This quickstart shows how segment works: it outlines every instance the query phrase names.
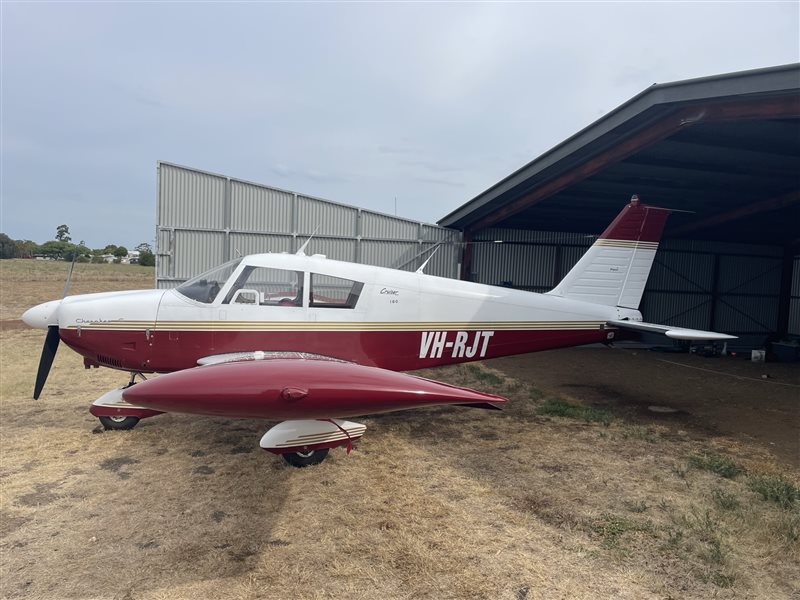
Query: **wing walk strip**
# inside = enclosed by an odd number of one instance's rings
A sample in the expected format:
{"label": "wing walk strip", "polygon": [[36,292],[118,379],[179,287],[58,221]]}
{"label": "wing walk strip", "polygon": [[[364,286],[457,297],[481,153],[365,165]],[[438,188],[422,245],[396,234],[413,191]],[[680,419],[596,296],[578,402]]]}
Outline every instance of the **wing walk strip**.
{"label": "wing walk strip", "polygon": [[638,249],[646,249],[657,250],[659,243],[646,241],[626,240],[599,239],[594,242],[593,246],[615,247],[619,248]]}
{"label": "wing walk strip", "polygon": [[299,331],[307,330],[320,331],[420,331],[453,330],[582,330],[604,329],[607,321],[535,321],[529,322],[519,321],[497,322],[333,322],[229,321],[161,321],[157,323],[136,321],[119,321],[71,326],[67,329],[95,330],[162,331]]}

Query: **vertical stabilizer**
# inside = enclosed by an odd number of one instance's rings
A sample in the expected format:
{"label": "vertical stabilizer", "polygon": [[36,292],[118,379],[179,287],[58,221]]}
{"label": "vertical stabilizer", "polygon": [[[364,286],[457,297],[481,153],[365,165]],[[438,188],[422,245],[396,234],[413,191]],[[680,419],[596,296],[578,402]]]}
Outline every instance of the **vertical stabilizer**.
{"label": "vertical stabilizer", "polygon": [[558,285],[548,294],[599,304],[637,309],[639,305],[664,227],[670,210],[641,204],[637,196],[633,196],[630,203],[626,206]]}

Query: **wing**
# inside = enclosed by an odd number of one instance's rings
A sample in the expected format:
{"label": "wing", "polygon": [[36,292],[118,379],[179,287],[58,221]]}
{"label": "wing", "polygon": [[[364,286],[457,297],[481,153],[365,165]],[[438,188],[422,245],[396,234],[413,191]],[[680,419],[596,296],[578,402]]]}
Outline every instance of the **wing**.
{"label": "wing", "polygon": [[665,335],[670,338],[681,340],[698,340],[717,341],[737,339],[737,336],[707,331],[648,323],[640,321],[620,320],[611,320],[606,323],[610,326],[642,332],[657,333]]}
{"label": "wing", "polygon": [[320,356],[295,353],[248,352],[234,355],[220,355],[203,359],[204,365],[156,377],[127,388],[123,393],[124,401],[159,411],[267,419],[324,419],[349,417],[437,405],[474,405],[485,409],[489,404],[494,408],[507,401],[502,397],[411,375]]}

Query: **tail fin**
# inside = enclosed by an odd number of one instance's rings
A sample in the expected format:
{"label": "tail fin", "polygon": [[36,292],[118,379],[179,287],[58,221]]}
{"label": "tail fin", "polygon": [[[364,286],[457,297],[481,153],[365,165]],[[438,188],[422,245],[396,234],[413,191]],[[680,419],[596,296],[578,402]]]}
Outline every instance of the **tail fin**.
{"label": "tail fin", "polygon": [[639,305],[664,227],[670,210],[640,204],[638,197],[634,195],[631,200],[558,285],[547,294],[605,305],[637,309]]}

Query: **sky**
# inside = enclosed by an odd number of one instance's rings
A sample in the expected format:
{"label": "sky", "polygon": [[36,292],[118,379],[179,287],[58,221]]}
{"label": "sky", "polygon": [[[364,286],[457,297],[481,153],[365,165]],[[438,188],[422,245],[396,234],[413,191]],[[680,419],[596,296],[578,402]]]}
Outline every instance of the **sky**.
{"label": "sky", "polygon": [[10,2],[2,0],[0,32],[0,230],[14,239],[53,240],[58,224],[68,223],[73,240],[98,248],[111,243],[133,247],[156,238],[156,162],[162,160],[425,222],[434,222],[654,83],[660,83],[800,61],[799,2],[640,2],[422,3]]}

